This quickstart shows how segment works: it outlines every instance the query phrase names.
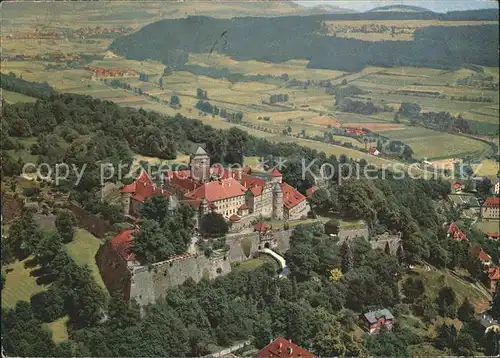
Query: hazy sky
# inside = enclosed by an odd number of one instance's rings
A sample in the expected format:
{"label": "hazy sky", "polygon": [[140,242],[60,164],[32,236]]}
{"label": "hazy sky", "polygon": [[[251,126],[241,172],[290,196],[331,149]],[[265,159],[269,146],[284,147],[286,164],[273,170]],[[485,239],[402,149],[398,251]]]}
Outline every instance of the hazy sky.
{"label": "hazy sky", "polygon": [[304,6],[314,6],[324,4],[328,4],[344,8],[352,9],[358,11],[366,11],[379,6],[395,4],[414,5],[424,7],[436,12],[442,12],[458,10],[493,8],[498,8],[498,2],[495,0],[362,0],[321,0],[323,1],[310,0],[300,1],[294,1]]}

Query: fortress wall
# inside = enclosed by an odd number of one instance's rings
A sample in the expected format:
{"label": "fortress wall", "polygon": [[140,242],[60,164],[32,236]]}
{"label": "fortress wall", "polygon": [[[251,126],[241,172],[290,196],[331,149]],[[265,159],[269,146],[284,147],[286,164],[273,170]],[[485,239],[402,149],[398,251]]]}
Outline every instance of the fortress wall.
{"label": "fortress wall", "polygon": [[71,201],[67,203],[67,208],[72,211],[76,218],[78,223],[78,226],[84,228],[95,236],[101,239],[105,237],[106,233],[114,231],[114,228],[112,224],[98,216],[90,213],[86,211],[81,207]]}
{"label": "fortress wall", "polygon": [[130,298],[130,289],[131,273],[126,263],[113,247],[111,245],[109,241],[103,245],[102,244],[96,254],[96,262],[103,280],[109,292],[121,292],[127,302]]}
{"label": "fortress wall", "polygon": [[186,279],[191,278],[198,283],[202,278],[213,279],[219,276],[228,274],[231,270],[230,261],[221,257],[208,258],[202,255],[198,255],[185,258],[181,260],[169,260],[162,263],[158,263],[150,266],[143,266],[135,268],[131,284],[130,297],[136,299],[140,305],[153,303],[159,298],[165,296],[169,287],[174,287],[183,283]]}
{"label": "fortress wall", "polygon": [[346,240],[352,240],[356,238],[357,237],[362,237],[366,240],[368,241],[370,236],[369,231],[367,226],[363,227],[365,228],[351,229],[341,229],[338,235],[339,237],[339,241],[342,242]]}
{"label": "fortress wall", "polygon": [[377,249],[378,248],[382,250],[385,250],[386,245],[389,244],[389,248],[391,255],[396,255],[398,248],[399,247],[401,242],[401,238],[396,235],[394,235],[387,239],[375,240],[370,241],[371,245],[373,249]]}
{"label": "fortress wall", "polygon": [[290,237],[292,236],[293,230],[282,230],[284,231],[275,232],[273,235],[275,239],[276,243],[276,248],[280,253],[284,254],[290,247]]}

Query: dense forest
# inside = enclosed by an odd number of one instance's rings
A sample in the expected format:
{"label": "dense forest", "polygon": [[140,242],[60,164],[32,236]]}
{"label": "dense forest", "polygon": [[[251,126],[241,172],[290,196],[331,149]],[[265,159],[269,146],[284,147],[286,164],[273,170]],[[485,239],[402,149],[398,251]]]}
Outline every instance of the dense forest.
{"label": "dense forest", "polygon": [[[435,26],[420,28],[415,31],[413,41],[391,41],[369,42],[360,40],[328,36],[319,33],[321,29],[321,21],[338,19],[337,17],[319,16],[300,17],[296,16],[273,18],[254,18],[216,19],[207,17],[195,16],[182,19],[165,19],[146,26],[137,32],[114,39],[109,49],[131,59],[138,60],[154,59],[174,67],[183,65],[187,60],[187,53],[207,53],[215,51],[232,57],[237,60],[254,60],[280,62],[295,59],[309,59],[309,67],[341,70],[351,72],[357,72],[369,65],[386,67],[397,66],[414,66],[452,69],[467,64],[498,66],[498,27],[494,25],[460,26],[447,27],[443,26]],[[388,14],[370,13],[375,17],[385,18]],[[365,14],[349,14],[354,18],[365,18]],[[422,13],[412,16],[426,16]]]}

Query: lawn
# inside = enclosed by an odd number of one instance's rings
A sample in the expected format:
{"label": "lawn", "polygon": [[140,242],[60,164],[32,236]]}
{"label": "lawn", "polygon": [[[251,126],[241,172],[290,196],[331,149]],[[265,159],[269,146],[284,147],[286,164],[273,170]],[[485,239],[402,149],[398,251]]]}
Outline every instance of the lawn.
{"label": "lawn", "polygon": [[1,300],[2,304],[2,308],[9,308],[14,307],[17,301],[29,301],[32,296],[47,289],[49,285],[37,283],[37,279],[36,272],[39,268],[39,266],[32,266],[32,262],[33,258],[31,256],[22,261],[17,261],[7,266],[5,286],[2,290],[2,296]]}
{"label": "lawn", "polygon": [[365,228],[367,224],[366,223],[364,220],[339,220],[341,229],[356,229]]}
{"label": "lawn", "polygon": [[486,159],[481,161],[481,165],[476,170],[475,174],[479,176],[486,176],[493,180],[496,178],[500,170],[500,163],[497,161],[489,159]]}
{"label": "lawn", "polygon": [[68,340],[69,337],[67,329],[67,323],[69,319],[69,316],[65,316],[45,325],[52,331],[52,340],[56,343],[57,343]]}
{"label": "lawn", "polygon": [[483,232],[498,232],[500,231],[499,227],[499,223],[494,221],[479,221],[474,224],[475,227]]}
{"label": "lawn", "polygon": [[76,229],[74,240],[66,245],[67,252],[79,266],[88,265],[97,284],[105,290],[106,289],[95,260],[95,255],[100,246],[100,241],[94,236],[84,229]]}
{"label": "lawn", "polygon": [[19,93],[7,91],[7,90],[2,89],[1,92],[2,97],[6,102],[11,104],[12,103],[21,102],[32,103],[36,102],[36,98],[30,97]]}
{"label": "lawn", "polygon": [[245,272],[252,271],[263,265],[264,263],[269,262],[275,265],[277,270],[278,269],[278,265],[276,261],[271,257],[270,256],[265,254],[261,254],[260,256],[256,258],[243,261],[236,264],[232,267],[232,272]]}

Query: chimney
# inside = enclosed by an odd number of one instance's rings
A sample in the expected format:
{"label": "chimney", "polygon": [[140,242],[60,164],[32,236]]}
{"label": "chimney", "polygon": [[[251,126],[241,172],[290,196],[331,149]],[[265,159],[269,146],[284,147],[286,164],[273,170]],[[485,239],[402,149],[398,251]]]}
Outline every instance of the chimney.
{"label": "chimney", "polygon": [[279,346],[280,351],[282,347],[282,343],[280,341]]}

